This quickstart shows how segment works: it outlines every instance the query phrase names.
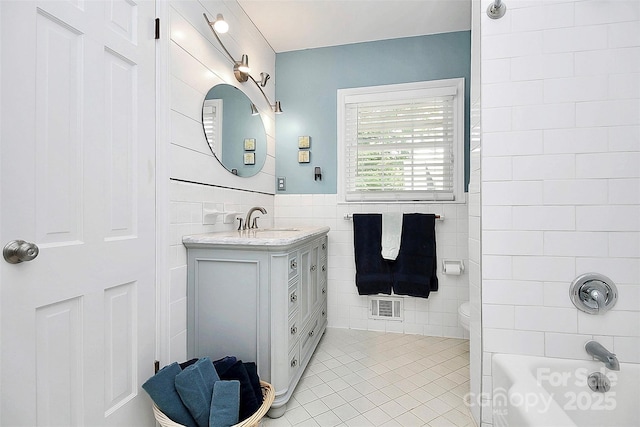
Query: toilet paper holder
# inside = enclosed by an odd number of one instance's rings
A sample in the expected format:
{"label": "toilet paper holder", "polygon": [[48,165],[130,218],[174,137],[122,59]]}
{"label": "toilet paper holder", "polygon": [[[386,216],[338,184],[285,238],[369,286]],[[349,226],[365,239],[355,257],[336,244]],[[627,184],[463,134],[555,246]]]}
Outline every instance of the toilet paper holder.
{"label": "toilet paper holder", "polygon": [[444,274],[455,275],[461,275],[464,271],[465,268],[462,260],[442,260],[442,269]]}

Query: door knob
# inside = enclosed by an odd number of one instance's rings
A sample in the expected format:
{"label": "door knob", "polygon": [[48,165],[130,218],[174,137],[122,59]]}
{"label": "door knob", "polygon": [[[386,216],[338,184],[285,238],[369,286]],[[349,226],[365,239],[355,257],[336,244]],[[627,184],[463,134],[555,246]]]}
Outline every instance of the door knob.
{"label": "door knob", "polygon": [[39,253],[39,249],[37,245],[33,243],[26,242],[22,240],[13,240],[6,244],[3,250],[4,259],[9,263],[14,264],[20,263],[26,261],[30,261],[37,257]]}

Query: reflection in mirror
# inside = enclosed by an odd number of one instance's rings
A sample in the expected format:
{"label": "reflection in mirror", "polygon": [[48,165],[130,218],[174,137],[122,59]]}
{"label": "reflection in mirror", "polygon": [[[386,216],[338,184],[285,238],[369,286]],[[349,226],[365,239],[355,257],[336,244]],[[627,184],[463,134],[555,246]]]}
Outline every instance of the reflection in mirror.
{"label": "reflection in mirror", "polygon": [[247,177],[255,175],[261,170],[266,158],[266,132],[260,114],[255,115],[251,114],[257,111],[249,98],[240,90],[232,85],[220,84],[211,88],[205,97],[202,110],[202,121],[206,140],[214,155],[225,168],[232,173],[242,177]]}

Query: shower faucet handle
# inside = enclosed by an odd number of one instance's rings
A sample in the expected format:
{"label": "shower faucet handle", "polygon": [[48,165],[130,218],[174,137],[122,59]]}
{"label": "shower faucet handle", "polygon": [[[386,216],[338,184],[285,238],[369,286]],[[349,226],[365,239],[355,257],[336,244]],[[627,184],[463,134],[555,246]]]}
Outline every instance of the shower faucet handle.
{"label": "shower faucet handle", "polygon": [[587,273],[581,275],[574,280],[570,288],[570,297],[573,304],[580,310],[590,314],[604,314],[614,306],[618,297],[618,292],[617,288],[611,279],[599,273]]}

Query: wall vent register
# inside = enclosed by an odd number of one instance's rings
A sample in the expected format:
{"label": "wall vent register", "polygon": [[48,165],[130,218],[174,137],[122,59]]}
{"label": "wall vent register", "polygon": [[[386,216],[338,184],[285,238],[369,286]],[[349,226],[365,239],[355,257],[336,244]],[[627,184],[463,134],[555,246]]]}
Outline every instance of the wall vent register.
{"label": "wall vent register", "polygon": [[369,318],[373,319],[390,320],[396,320],[403,321],[402,312],[403,314],[402,305],[403,300],[399,298],[375,297],[369,297],[370,305]]}

